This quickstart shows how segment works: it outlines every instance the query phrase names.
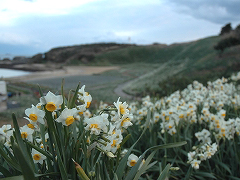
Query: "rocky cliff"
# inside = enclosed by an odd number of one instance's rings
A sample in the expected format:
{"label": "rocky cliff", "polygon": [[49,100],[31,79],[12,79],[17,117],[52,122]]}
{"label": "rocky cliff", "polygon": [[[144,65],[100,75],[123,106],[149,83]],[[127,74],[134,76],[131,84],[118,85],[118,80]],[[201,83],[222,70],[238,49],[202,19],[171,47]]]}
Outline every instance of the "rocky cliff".
{"label": "rocky cliff", "polygon": [[31,58],[32,62],[39,63],[47,62],[62,63],[66,64],[71,62],[72,61],[79,61],[79,63],[87,64],[93,61],[95,56],[96,55],[105,52],[114,50],[131,46],[135,46],[134,45],[126,44],[106,43],[102,43],[100,44],[93,44],[83,45],[71,46],[54,48],[42,55],[40,54],[36,55]]}

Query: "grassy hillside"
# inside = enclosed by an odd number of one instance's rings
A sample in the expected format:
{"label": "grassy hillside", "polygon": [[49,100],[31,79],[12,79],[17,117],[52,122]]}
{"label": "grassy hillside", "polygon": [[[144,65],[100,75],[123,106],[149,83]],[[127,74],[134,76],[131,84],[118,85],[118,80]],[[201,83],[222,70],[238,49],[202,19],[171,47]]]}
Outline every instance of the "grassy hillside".
{"label": "grassy hillside", "polygon": [[142,63],[158,63],[165,62],[172,58],[181,51],[185,49],[188,45],[189,44],[177,44],[169,46],[163,45],[159,45],[139,46],[134,46],[108,52],[97,55],[94,60],[94,63],[99,64],[103,63],[110,64],[122,64],[137,63],[141,62]]}
{"label": "grassy hillside", "polygon": [[142,63],[159,64],[159,66],[129,83],[124,87],[124,91],[130,94],[138,95],[151,94],[167,95],[178,89],[184,88],[194,80],[197,80],[205,84],[209,80],[211,80],[223,76],[227,77],[234,72],[240,70],[240,46],[235,46],[227,49],[223,54],[219,54],[213,47],[222,39],[218,36],[214,36],[187,43],[182,43],[170,45],[169,46],[163,45],[135,46],[129,47],[100,54],[95,57],[94,64],[104,64],[108,65],[117,64],[133,64],[137,67],[136,63]]}

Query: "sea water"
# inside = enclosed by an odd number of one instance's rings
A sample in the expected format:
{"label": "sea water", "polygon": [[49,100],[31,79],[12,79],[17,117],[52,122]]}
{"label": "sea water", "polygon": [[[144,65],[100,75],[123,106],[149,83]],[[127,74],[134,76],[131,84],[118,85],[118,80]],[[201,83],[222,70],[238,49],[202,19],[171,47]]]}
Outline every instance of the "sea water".
{"label": "sea water", "polygon": [[30,72],[20,70],[16,70],[10,69],[0,68],[0,78],[3,78],[1,77],[6,78],[20,76],[30,74]]}

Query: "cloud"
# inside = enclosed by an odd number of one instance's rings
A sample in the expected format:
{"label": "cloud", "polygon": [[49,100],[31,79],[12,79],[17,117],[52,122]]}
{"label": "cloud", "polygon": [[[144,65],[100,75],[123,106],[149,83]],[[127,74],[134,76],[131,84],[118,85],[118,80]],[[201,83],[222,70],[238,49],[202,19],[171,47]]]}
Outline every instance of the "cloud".
{"label": "cloud", "polygon": [[47,51],[54,47],[79,44],[106,42],[130,43],[143,44],[150,44],[154,42],[165,43],[170,44],[176,42],[190,41],[219,33],[221,27],[226,23],[224,19],[228,18],[232,20],[235,12],[236,16],[240,13],[236,10],[230,11],[230,8],[235,9],[225,0],[219,0],[221,3],[216,0],[209,1],[205,0],[192,1],[188,0],[176,1],[178,0],[121,0],[123,1],[115,0],[72,0],[68,1],[54,0],[0,0],[0,43],[28,46],[32,53],[33,48],[39,51]]}
{"label": "cloud", "polygon": [[38,15],[39,16],[52,16],[63,15],[71,13],[74,9],[84,5],[85,4],[96,1],[97,0],[73,0],[69,1],[63,0],[10,0],[12,1],[6,0],[1,0],[0,3],[0,25],[12,26],[17,20],[23,17],[30,16]]}
{"label": "cloud", "polygon": [[177,12],[188,14],[194,17],[199,19],[203,19],[214,23],[220,24],[224,24],[229,22],[233,22],[236,23],[240,21],[240,13],[239,9],[240,5],[240,1],[238,0],[196,0],[198,1],[192,0],[180,0],[182,1],[176,0],[164,0],[164,3],[168,4],[174,8]]}

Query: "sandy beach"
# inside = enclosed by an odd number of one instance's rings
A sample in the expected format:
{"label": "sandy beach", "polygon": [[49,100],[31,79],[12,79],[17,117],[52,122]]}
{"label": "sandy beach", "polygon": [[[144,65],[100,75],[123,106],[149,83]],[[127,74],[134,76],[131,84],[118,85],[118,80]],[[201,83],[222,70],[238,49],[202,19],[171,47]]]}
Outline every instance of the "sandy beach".
{"label": "sandy beach", "polygon": [[17,81],[29,81],[45,79],[54,78],[65,76],[65,77],[79,75],[89,75],[98,74],[111,70],[116,70],[120,68],[117,66],[66,66],[61,69],[55,69],[51,71],[47,70],[48,71],[41,71],[35,72],[22,76],[15,77],[5,78],[6,80]]}

